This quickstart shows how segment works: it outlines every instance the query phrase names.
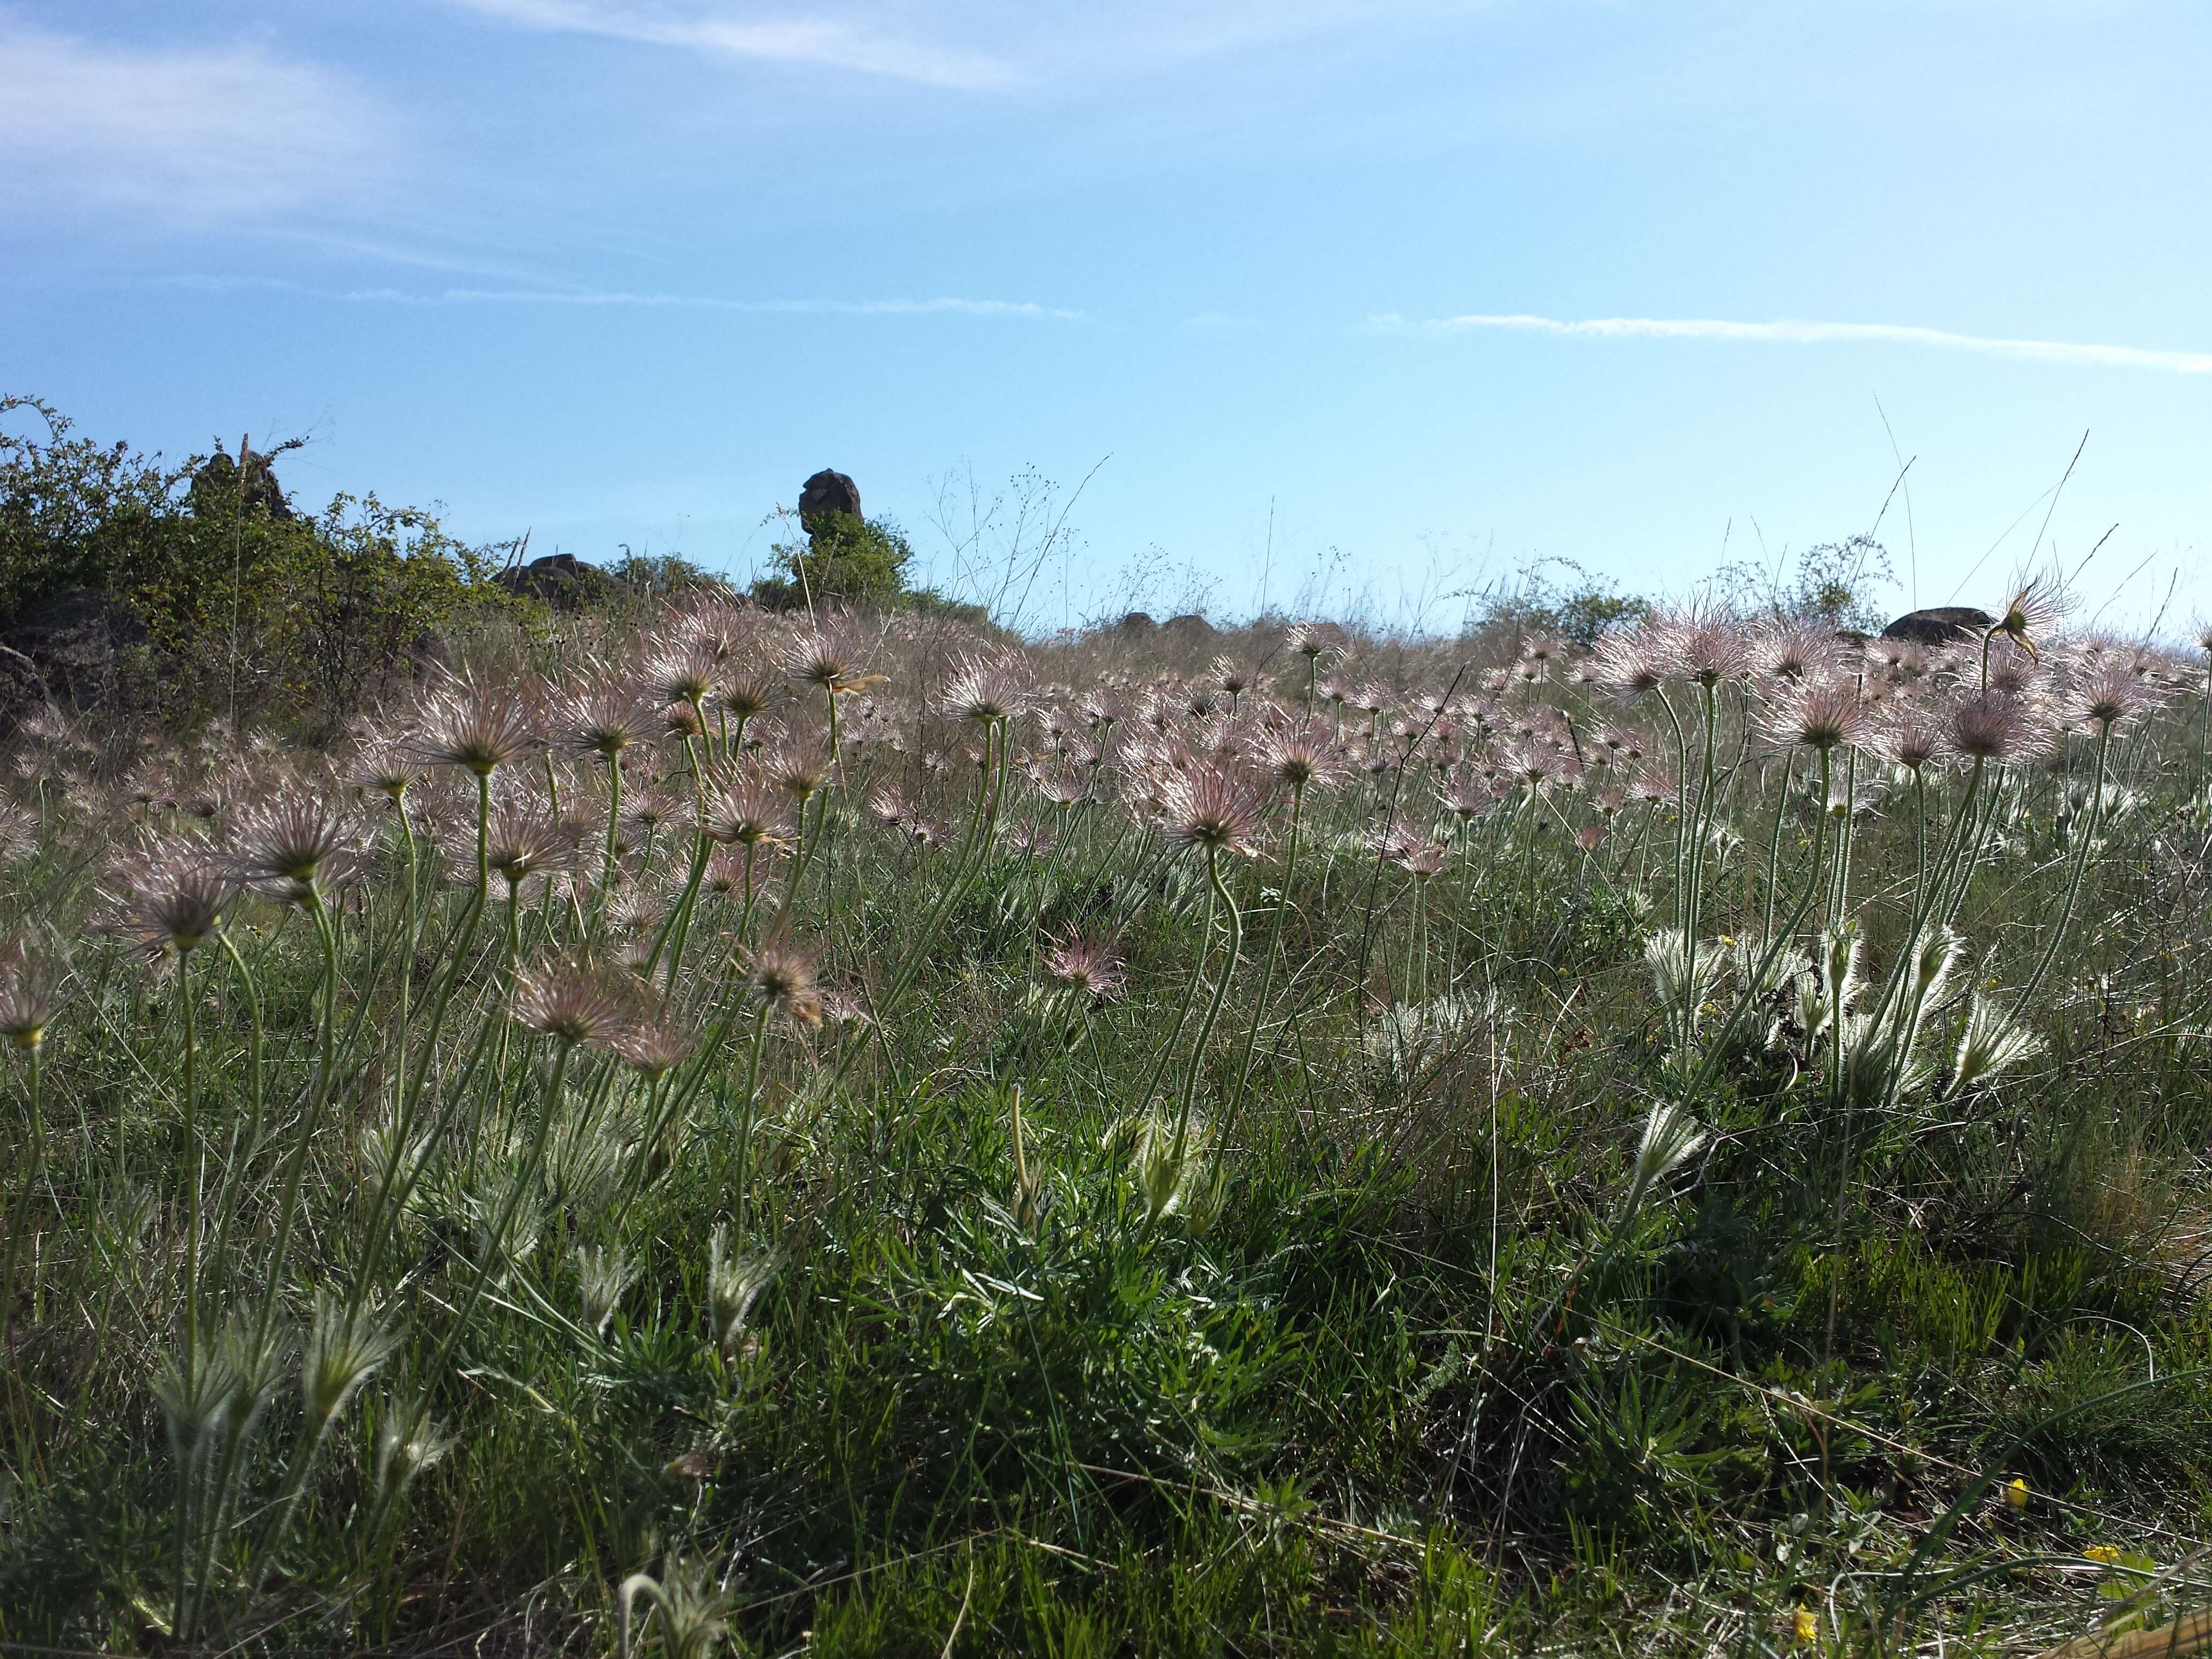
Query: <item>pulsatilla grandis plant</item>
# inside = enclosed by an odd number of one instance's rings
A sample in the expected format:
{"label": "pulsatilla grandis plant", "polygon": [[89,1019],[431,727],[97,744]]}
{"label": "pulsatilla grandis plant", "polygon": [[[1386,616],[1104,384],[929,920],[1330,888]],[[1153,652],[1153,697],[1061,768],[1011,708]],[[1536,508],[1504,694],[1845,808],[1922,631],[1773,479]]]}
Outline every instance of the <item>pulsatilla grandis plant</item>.
{"label": "pulsatilla grandis plant", "polygon": [[[2142,645],[2063,634],[2047,587],[2024,582],[1989,622],[1936,648],[1704,606],[1649,613],[1584,648],[1534,631],[1391,649],[1316,623],[1198,667],[1112,632],[1028,646],[939,616],[771,612],[707,593],[652,618],[483,646],[313,752],[260,731],[107,734],[57,708],[19,722],[0,809],[0,1036],[12,1056],[3,1302],[14,1513],[35,1526],[105,1484],[143,1518],[100,1566],[109,1598],[178,1644],[247,1644],[317,1619],[384,1639],[438,1576],[537,1557],[477,1545],[476,1466],[558,1440],[593,1518],[532,1512],[533,1545],[621,1645],[709,1652],[830,1569],[750,1573],[817,1506],[913,1491],[931,1515],[1069,1513],[1066,1560],[1096,1564],[1136,1489],[1224,1490],[1267,1425],[1206,1421],[1199,1402],[1261,1397],[1273,1415],[1307,1409],[1273,1384],[1315,1355],[1311,1277],[1382,1259],[1447,1266],[1491,1303],[1402,1316],[1479,1334],[1475,1372],[1548,1376],[1577,1333],[1656,1285],[1686,1197],[1786,1148],[1816,1220],[1792,1247],[1838,1262],[1911,1150],[1958,1122],[1993,1135],[2063,999],[2089,996],[2078,955],[2103,856],[2141,829],[2158,767],[2204,769],[2211,712],[2168,754],[2160,708],[2203,690],[2199,668]],[[1655,1381],[1572,1405],[1645,1509],[1701,1468],[1696,1413]],[[1048,1463],[988,1451],[1006,1381],[957,1376],[969,1332],[1036,1361],[1051,1477],[1016,1504],[991,1486]],[[1062,1364],[1073,1307],[1138,1309],[1111,1363]],[[867,1412],[907,1435],[896,1478],[845,1476]],[[1594,1156],[1613,1176],[1577,1182],[1514,1145],[1540,1138]],[[1594,1079],[1574,1110],[1534,1103],[1538,1075]],[[1111,1444],[1146,1467],[1108,1469],[1066,1449]],[[1844,1273],[1832,1270],[1823,1321],[1835,1347]],[[1397,1308],[1372,1286],[1321,1304]],[[1477,1150],[1439,1178],[1433,1147]]]}

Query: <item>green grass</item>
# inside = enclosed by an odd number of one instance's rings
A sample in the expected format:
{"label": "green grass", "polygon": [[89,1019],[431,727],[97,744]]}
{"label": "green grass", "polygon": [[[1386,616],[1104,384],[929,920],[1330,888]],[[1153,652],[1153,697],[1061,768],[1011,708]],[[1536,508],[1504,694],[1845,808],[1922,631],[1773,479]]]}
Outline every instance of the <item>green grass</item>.
{"label": "green grass", "polygon": [[[837,695],[842,766],[803,801],[748,905],[732,852],[690,890],[696,767],[713,794],[821,736],[826,693],[800,682],[734,746],[709,701],[703,736],[624,749],[625,800],[665,789],[674,816],[623,830],[616,892],[601,891],[609,774],[591,757],[505,757],[493,775],[552,835],[556,887],[478,885],[475,780],[427,762],[404,808],[352,788],[363,757],[437,729],[437,711],[370,710],[365,747],[325,759],[216,731],[183,742],[46,718],[15,737],[0,1020],[18,1040],[7,1090],[8,1358],[0,1377],[0,1643],[78,1652],[600,1652],[646,1650],[877,1655],[2035,1652],[2113,1618],[2151,1624],[2202,1601],[2212,1443],[2208,989],[2206,700],[2201,666],[2118,647],[1990,647],[2053,711],[2118,660],[2146,697],[2101,740],[2094,719],[2019,763],[1932,763],[1918,793],[1868,744],[1835,749],[1829,770],[1891,787],[1848,821],[1805,796],[1820,763],[1758,735],[1787,684],[1747,677],[1625,698],[1562,677],[1508,678],[1511,640],[1356,649],[1346,672],[1390,682],[1392,713],[1342,715],[1347,776],[1307,787],[1286,884],[1290,791],[1267,781],[1265,731],[1306,699],[1305,661],[1252,636],[1235,719],[1183,713],[1202,666],[1103,637],[1006,655],[950,623],[908,617],[854,635],[853,665],[888,678]],[[194,950],[143,934],[182,860],[269,860],[273,801],[345,814],[300,890],[261,870]],[[641,700],[660,644],[714,636],[670,616],[654,636],[477,641],[473,704],[605,676]],[[1255,859],[1178,847],[1146,801],[1216,766],[1260,777]],[[1619,720],[1689,810],[1606,798],[1627,771],[1516,784],[1516,716],[1576,755]],[[1102,681],[1121,711],[1073,805],[1028,780],[1066,767],[1037,720],[954,713],[997,698],[1073,711]],[[568,968],[613,998],[612,1029],[554,1029],[529,987]],[[1953,1074],[1975,1007],[2005,1012],[2035,1042],[1962,1085]],[[1099,997],[1053,981],[1051,951],[1075,930],[1111,945],[1126,985]],[[732,665],[781,663],[794,623],[718,614]],[[1487,753],[1506,760],[1502,799],[1461,824],[1437,799]],[[687,1047],[664,1077],[610,1048],[657,1012]],[[1942,713],[1979,684],[1973,652],[1893,695]],[[755,973],[772,942],[815,950],[816,994]],[[1375,838],[1403,827],[1448,847],[1433,878]],[[926,844],[868,810],[890,783],[936,831]],[[1829,974],[1863,940],[1840,1028]],[[1457,696],[1445,750],[1423,692]]]}

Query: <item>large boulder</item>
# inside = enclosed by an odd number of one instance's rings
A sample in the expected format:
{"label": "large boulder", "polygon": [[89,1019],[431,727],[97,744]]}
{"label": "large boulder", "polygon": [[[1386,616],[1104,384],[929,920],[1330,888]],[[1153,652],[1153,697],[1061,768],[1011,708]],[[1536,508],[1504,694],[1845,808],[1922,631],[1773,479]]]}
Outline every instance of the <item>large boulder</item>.
{"label": "large boulder", "polygon": [[233,457],[218,450],[197,470],[190,483],[188,498],[196,514],[228,512],[240,507],[250,515],[259,512],[275,520],[289,520],[295,516],[283,490],[274,472],[271,457],[240,446],[246,460],[242,491],[238,463]]}
{"label": "large boulder", "polygon": [[848,476],[827,468],[814,474],[805,482],[799,500],[799,512],[802,526],[811,536],[817,535],[839,516],[859,520],[863,518],[860,495],[855,482]]}
{"label": "large boulder", "polygon": [[559,611],[573,611],[612,600],[626,592],[625,583],[600,568],[584,562],[571,554],[556,553],[501,572],[495,580],[509,592],[537,599]]}
{"label": "large boulder", "polygon": [[1883,629],[1883,637],[1933,647],[1985,635],[1996,620],[1979,609],[1969,606],[1943,606],[1915,611],[1896,618]]}

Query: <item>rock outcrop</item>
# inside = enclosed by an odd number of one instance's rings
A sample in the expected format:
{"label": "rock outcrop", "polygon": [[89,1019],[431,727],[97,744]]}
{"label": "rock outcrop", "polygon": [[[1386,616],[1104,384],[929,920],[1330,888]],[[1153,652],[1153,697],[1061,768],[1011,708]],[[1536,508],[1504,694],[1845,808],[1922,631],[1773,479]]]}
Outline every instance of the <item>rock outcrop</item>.
{"label": "rock outcrop", "polygon": [[532,561],[528,565],[501,571],[495,580],[507,592],[539,599],[558,611],[572,611],[617,598],[627,590],[624,582],[600,568],[583,562],[572,554],[556,553]]}
{"label": "rock outcrop", "polygon": [[842,516],[858,520],[863,517],[860,494],[855,483],[848,475],[824,468],[805,481],[799,500],[799,512],[802,526],[811,536],[817,535],[836,517]]}
{"label": "rock outcrop", "polygon": [[1985,634],[1996,620],[1978,608],[1967,606],[1942,606],[1916,611],[1898,617],[1883,629],[1883,637],[1929,646],[1939,646]]}

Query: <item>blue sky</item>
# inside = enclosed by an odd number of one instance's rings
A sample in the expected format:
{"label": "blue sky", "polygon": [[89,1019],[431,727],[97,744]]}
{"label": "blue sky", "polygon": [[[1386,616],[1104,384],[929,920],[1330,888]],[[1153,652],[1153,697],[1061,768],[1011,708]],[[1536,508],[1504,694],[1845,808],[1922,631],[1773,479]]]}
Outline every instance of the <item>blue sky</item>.
{"label": "blue sky", "polygon": [[2116,525],[2079,579],[2086,611],[2130,624],[2212,611],[2212,14],[2189,3],[2002,0],[1737,4],[1583,0],[1202,0],[1085,6],[732,0],[0,1],[0,386],[48,396],[93,431],[184,453],[239,434],[313,439],[283,470],[295,493],[442,501],[459,532],[605,558],[625,543],[744,572],[809,471],[836,465],[933,554],[943,487],[967,477],[993,491],[1025,466],[1082,495],[1066,520],[1079,534],[1030,595],[1030,623],[1203,594],[1223,613],[1313,596],[1436,621],[1532,559],[1568,557],[1638,590],[1680,592],[1723,560],[1767,557],[1869,529],[1911,459],[1881,526],[1907,602],[1984,601],[2037,545],[2071,568]]}

